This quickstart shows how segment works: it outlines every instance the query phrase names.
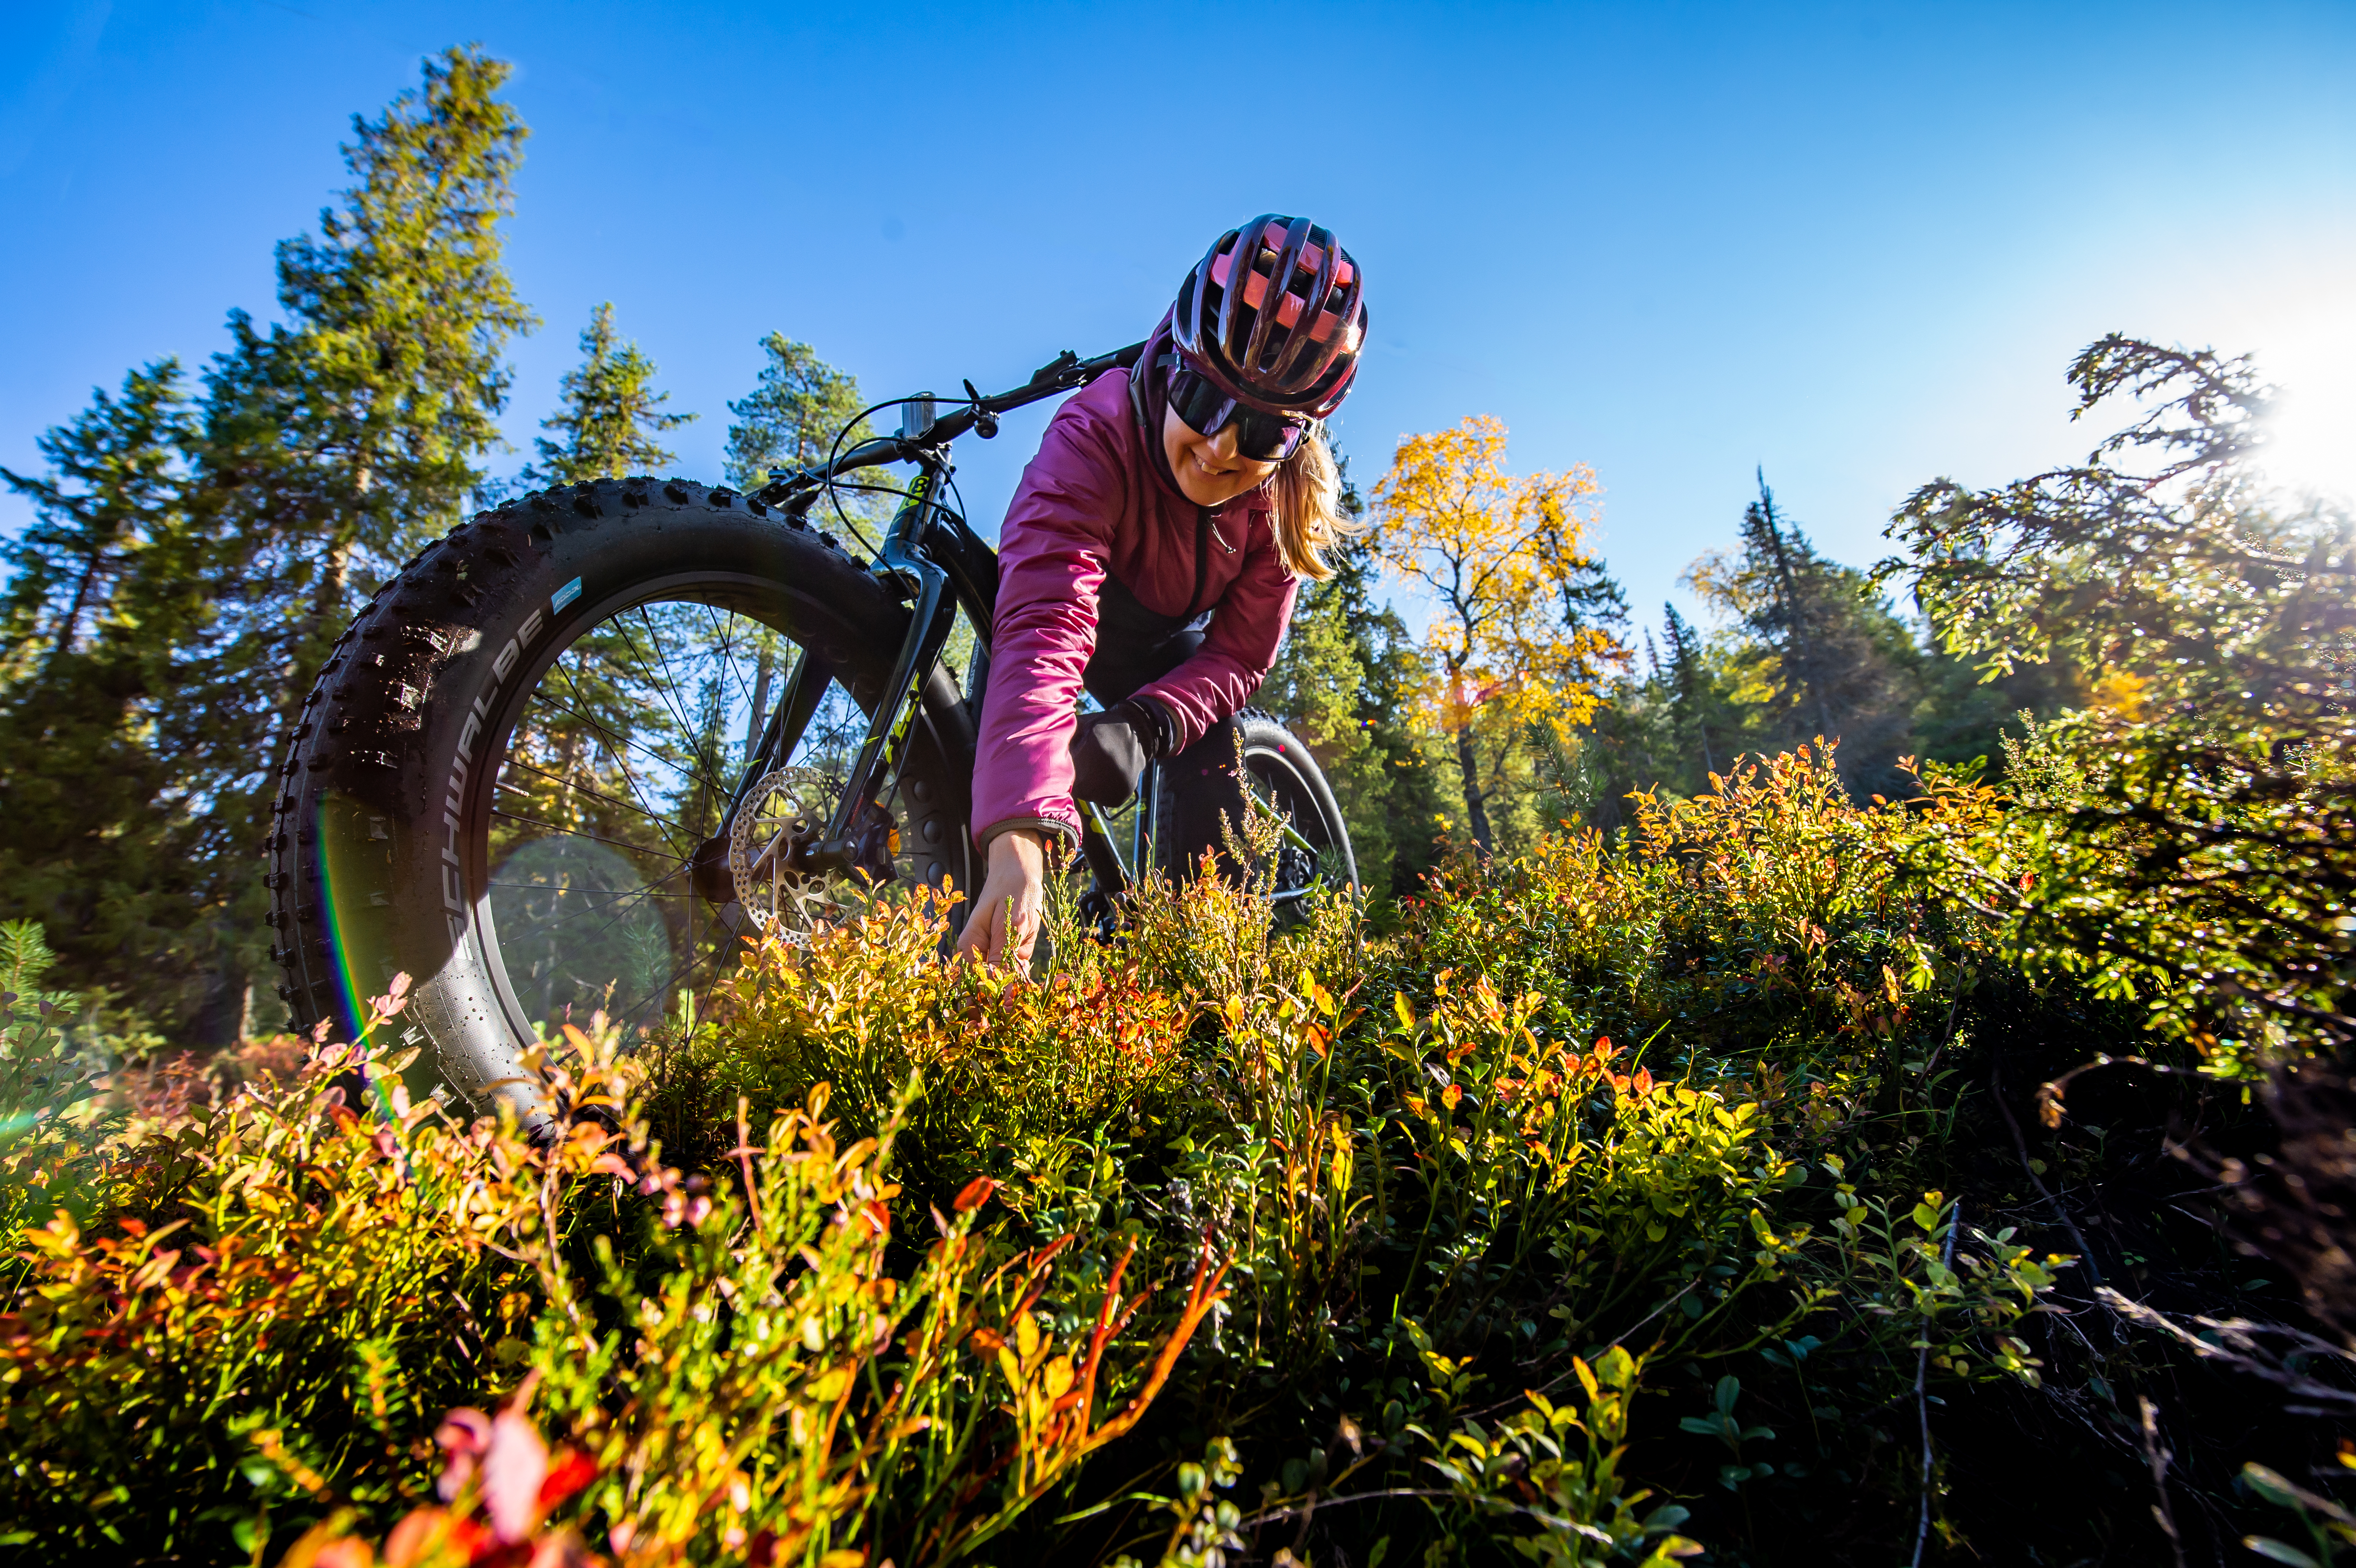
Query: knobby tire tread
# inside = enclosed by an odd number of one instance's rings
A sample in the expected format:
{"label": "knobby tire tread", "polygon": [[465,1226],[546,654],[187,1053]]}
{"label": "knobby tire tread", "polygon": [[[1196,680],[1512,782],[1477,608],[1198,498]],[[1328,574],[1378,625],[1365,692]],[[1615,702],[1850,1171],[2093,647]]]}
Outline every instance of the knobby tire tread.
{"label": "knobby tire tread", "polygon": [[[906,625],[908,611],[829,534],[723,487],[635,476],[542,491],[476,516],[418,554],[372,599],[333,646],[277,766],[267,852],[273,955],[298,1029],[329,1019],[345,1029],[401,969],[413,981],[402,1039],[423,1048],[411,1078],[421,1089],[441,1081],[480,1109],[490,1086],[512,1069],[523,1042],[487,1043],[501,1029],[474,928],[457,923],[484,891],[491,783],[503,763],[510,720],[555,655],[631,592],[670,575],[733,571],[746,603],[781,612],[792,639],[818,646],[862,708],[873,711]],[[902,780],[919,875],[969,887],[972,718],[948,673],[937,668],[927,678]],[[454,841],[466,883],[453,904],[444,870]]]}

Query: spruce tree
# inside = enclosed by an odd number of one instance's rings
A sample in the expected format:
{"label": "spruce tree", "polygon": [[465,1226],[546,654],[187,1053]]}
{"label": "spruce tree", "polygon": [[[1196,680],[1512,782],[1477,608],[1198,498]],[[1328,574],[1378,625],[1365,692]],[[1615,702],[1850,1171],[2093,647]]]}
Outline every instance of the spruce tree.
{"label": "spruce tree", "polygon": [[697,415],[663,411],[669,394],[651,390],[656,366],[633,342],[617,346],[611,301],[597,305],[579,339],[584,359],[559,384],[563,404],[559,412],[541,421],[543,429],[557,432],[561,440],[537,439],[540,466],[526,470],[526,479],[542,485],[563,485],[657,471],[676,462],[676,454],[660,444],[660,434],[691,421]]}
{"label": "spruce tree", "polygon": [[1665,603],[1665,634],[1670,652],[1666,662],[1655,658],[1655,678],[1665,682],[1671,695],[1672,711],[1680,729],[1691,732],[1700,764],[1702,779],[1719,771],[1717,748],[1713,746],[1714,691],[1704,664],[1699,637],[1671,603]]}
{"label": "spruce tree", "polygon": [[227,611],[190,661],[190,709],[202,734],[187,736],[210,765],[202,784],[219,868],[208,900],[224,933],[225,954],[198,1035],[221,1038],[263,959],[259,889],[251,854],[269,825],[265,780],[254,773],[295,717],[304,693],[368,589],[391,575],[398,560],[458,521],[498,432],[512,375],[502,357],[509,337],[538,325],[516,296],[503,264],[498,223],[512,208],[511,181],[526,131],[512,109],[495,96],[511,69],[468,46],[425,61],[422,89],[402,94],[374,122],[358,116],[343,157],[354,178],[339,207],[323,210],[318,230],[277,247],[278,303],[286,320],[264,329],[241,310],[229,319],[232,343],[207,373],[208,411],[198,450],[198,509],[224,546],[210,587]]}
{"label": "spruce tree", "polygon": [[[36,444],[50,466],[50,477],[26,476],[0,467],[0,479],[34,507],[36,520],[0,552],[10,571],[5,596],[0,602],[9,657],[46,669],[102,640],[123,581],[137,571],[142,549],[160,546],[176,533],[185,480],[181,459],[194,432],[179,363],[168,358],[126,375],[119,399],[94,389],[90,410],[40,437]],[[20,666],[5,672],[18,680],[30,672]]]}
{"label": "spruce tree", "polygon": [[0,469],[0,479],[34,506],[35,520],[5,548],[9,581],[0,609],[8,650],[0,675],[0,917],[38,922],[58,951],[68,985],[154,1016],[176,1017],[194,999],[179,982],[206,965],[194,920],[207,876],[192,771],[163,737],[177,725],[183,699],[178,651],[198,641],[212,613],[204,581],[213,543],[189,518],[185,456],[196,432],[178,364],[166,359],[128,375],[118,396],[97,390],[89,410],[38,440],[49,473],[36,478]]}
{"label": "spruce tree", "polygon": [[1736,618],[1739,644],[1731,652],[1737,690],[1745,699],[1743,749],[1779,751],[1822,738],[1837,741],[1840,774],[1855,795],[1899,792],[1909,786],[1893,764],[1911,749],[1914,712],[1920,699],[1922,652],[1905,625],[1879,596],[1868,574],[1826,559],[1780,510],[1762,474],[1759,496],[1743,510],[1739,557],[1708,556],[1697,564],[1689,579],[1698,592]]}
{"label": "spruce tree", "polygon": [[[766,485],[772,469],[823,463],[839,442],[845,448],[872,435],[872,426],[861,415],[865,405],[855,378],[824,361],[811,346],[772,330],[759,341],[766,361],[751,393],[726,405],[736,420],[727,433],[725,473],[730,483],[749,493]],[[774,685],[786,665],[782,640],[765,629],[750,636],[755,657],[754,695],[742,749],[747,760],[755,749]],[[835,499],[851,517],[877,521],[889,497],[847,487],[838,490]],[[854,485],[875,476],[872,469],[851,475]]]}
{"label": "spruce tree", "polygon": [[[43,444],[54,476],[8,481],[33,499],[41,521],[11,559],[7,804],[22,812],[12,823],[9,910],[43,919],[76,987],[112,985],[188,1044],[222,1040],[255,1019],[252,985],[267,966],[256,850],[269,825],[267,769],[309,683],[365,592],[403,554],[459,519],[507,397],[506,340],[534,324],[508,283],[498,232],[524,130],[496,93],[509,68],[464,48],[426,61],[423,83],[374,120],[359,119],[344,156],[354,181],[317,230],[277,247],[279,323],[231,313],[229,347],[206,371],[201,413],[186,410],[171,367],[151,367]],[[31,661],[58,667],[28,682]]]}
{"label": "spruce tree", "polygon": [[[1312,745],[1334,790],[1348,827],[1362,881],[1377,897],[1410,893],[1437,861],[1446,784],[1426,744],[1434,739],[1418,721],[1417,699],[1430,676],[1421,650],[1397,611],[1376,599],[1380,562],[1361,534],[1344,539],[1328,555],[1334,575],[1301,588],[1285,643],[1256,700],[1272,709]],[[1347,454],[1337,453],[1343,513],[1354,520],[1363,517],[1365,503],[1350,476]]]}
{"label": "spruce tree", "polygon": [[826,363],[810,346],[772,331],[759,341],[766,358],[753,392],[727,405],[738,421],[729,431],[726,452],[729,482],[750,492],[766,485],[772,468],[813,464],[825,459],[840,436],[845,447],[866,438],[873,431],[861,415],[864,404],[855,378]]}

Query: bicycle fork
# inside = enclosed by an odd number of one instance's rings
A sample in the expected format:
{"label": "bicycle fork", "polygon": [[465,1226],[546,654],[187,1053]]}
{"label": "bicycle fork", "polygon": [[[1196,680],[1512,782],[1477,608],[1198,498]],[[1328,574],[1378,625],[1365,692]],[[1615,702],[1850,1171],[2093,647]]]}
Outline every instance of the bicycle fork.
{"label": "bicycle fork", "polygon": [[[873,572],[901,598],[913,601],[908,630],[848,775],[821,834],[807,841],[765,847],[762,860],[782,856],[778,869],[797,878],[857,874],[872,880],[889,880],[897,835],[880,803],[900,773],[924,683],[947,644],[958,608],[948,572],[926,557],[920,546],[932,521],[947,464],[926,463],[910,485],[905,501],[896,510]],[[799,650],[750,763],[739,780],[720,835],[705,849],[724,844],[729,827],[761,780],[791,756],[836,671],[820,652],[806,646]]]}

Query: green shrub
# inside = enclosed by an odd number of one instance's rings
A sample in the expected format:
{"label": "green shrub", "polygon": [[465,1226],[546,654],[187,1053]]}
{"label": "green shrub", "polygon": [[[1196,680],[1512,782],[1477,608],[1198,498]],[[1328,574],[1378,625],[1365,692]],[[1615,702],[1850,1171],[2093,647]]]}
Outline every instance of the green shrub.
{"label": "green shrub", "polygon": [[1737,1525],[1715,1500],[1818,1484],[1766,1420],[1799,1394],[1828,1474],[1874,1475],[1871,1413],[1910,1396],[1919,1360],[1940,1388],[2040,1375],[2022,1333],[2062,1262],[1962,1223],[1938,1177],[1943,1055],[1962,1052],[1958,987],[1987,957],[1980,927],[1900,877],[1905,811],[1849,805],[1823,758],[1796,755],[1740,774],[1714,803],[1644,803],[1634,846],[1550,839],[1520,861],[1457,864],[1373,947],[1341,899],[1278,932],[1248,880],[1142,888],[1116,944],[1087,941],[1061,911],[1054,959],[1038,980],[940,962],[941,916],[926,902],[879,903],[808,943],[752,953],[712,1018],[631,1054],[595,1030],[552,1042],[535,1066],[563,1137],[536,1146],[511,1115],[463,1126],[398,1096],[355,1118],[334,1084],[359,1061],[387,1083],[399,1062],[330,1045],[293,1073],[148,1081],[145,1102],[46,1157],[87,1186],[88,1210],[35,1224],[5,1325],[12,1539],[37,1559],[132,1550],[335,1563],[381,1538],[386,1562],[480,1562],[531,1541],[627,1563],[1215,1559],[1242,1552],[1447,1553],[1488,1544],[1548,1562],[1666,1561]]}

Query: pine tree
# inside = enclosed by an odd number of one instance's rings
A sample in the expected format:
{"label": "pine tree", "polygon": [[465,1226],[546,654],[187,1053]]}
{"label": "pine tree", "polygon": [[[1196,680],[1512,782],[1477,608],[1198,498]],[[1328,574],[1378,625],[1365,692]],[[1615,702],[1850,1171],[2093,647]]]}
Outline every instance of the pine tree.
{"label": "pine tree", "polygon": [[759,341],[766,358],[753,392],[727,405],[738,421],[729,431],[726,452],[729,482],[750,492],[766,485],[773,468],[812,464],[824,460],[840,438],[845,447],[872,435],[872,429],[861,416],[864,404],[855,378],[821,360],[812,347],[772,331]]}
{"label": "pine tree", "polygon": [[633,342],[617,347],[611,301],[597,305],[581,336],[582,363],[561,380],[562,410],[541,423],[562,437],[559,442],[539,437],[540,467],[524,471],[528,482],[544,485],[563,485],[657,471],[676,462],[676,454],[660,445],[659,435],[691,421],[697,415],[664,412],[669,395],[650,389],[657,366]]}
{"label": "pine tree", "polygon": [[192,1002],[177,981],[205,966],[192,919],[208,874],[190,769],[164,740],[184,701],[177,651],[198,640],[213,612],[204,582],[213,547],[187,513],[186,453],[196,433],[178,365],[166,359],[127,375],[118,397],[96,391],[89,410],[38,441],[50,472],[36,478],[0,470],[0,478],[35,507],[36,518],[5,549],[10,581],[0,607],[9,653],[0,673],[0,917],[35,920],[54,937],[68,984],[100,996],[111,988],[136,1008],[169,1017]]}
{"label": "pine tree", "polygon": [[[317,231],[277,247],[279,324],[231,313],[229,347],[206,371],[201,414],[187,411],[170,367],[152,367],[43,444],[55,477],[9,482],[33,499],[42,519],[12,558],[7,730],[10,908],[43,920],[77,988],[112,986],[191,1044],[227,1039],[252,1019],[252,980],[266,965],[255,849],[267,827],[267,759],[362,592],[406,551],[459,519],[507,397],[506,340],[532,325],[502,270],[498,232],[524,128],[495,94],[509,69],[468,48],[427,60],[422,91],[402,95],[378,121],[358,119],[345,157],[354,181]],[[29,683],[24,670],[34,656],[58,668]]]}
{"label": "pine tree", "polygon": [[1736,620],[1738,645],[1729,650],[1736,700],[1745,709],[1741,748],[1776,752],[1822,737],[1838,742],[1841,777],[1855,794],[1894,793],[1907,786],[1893,764],[1911,746],[1914,711],[1920,699],[1922,651],[1864,573],[1824,558],[1778,508],[1762,474],[1759,496],[1743,510],[1739,557],[1712,554],[1697,562],[1687,579],[1699,593]]}

